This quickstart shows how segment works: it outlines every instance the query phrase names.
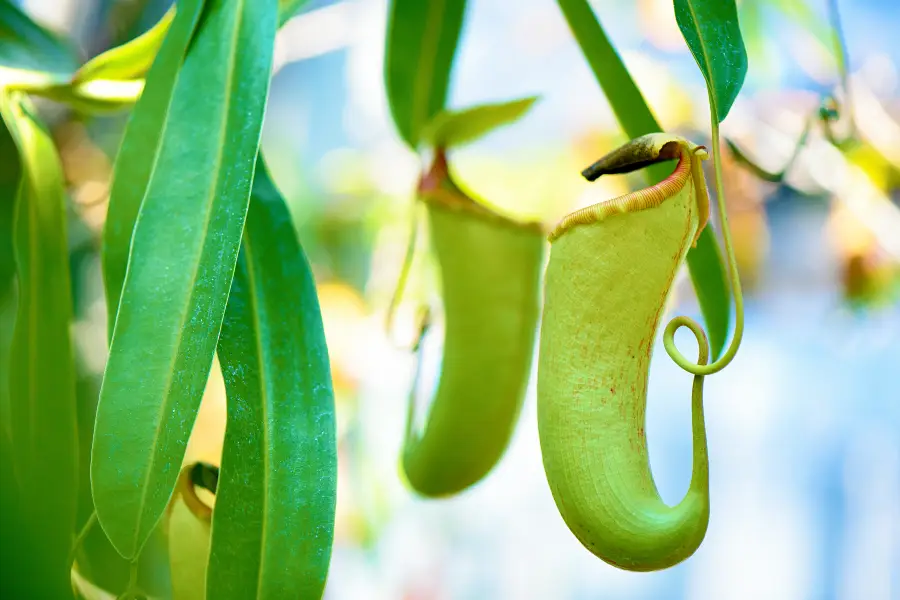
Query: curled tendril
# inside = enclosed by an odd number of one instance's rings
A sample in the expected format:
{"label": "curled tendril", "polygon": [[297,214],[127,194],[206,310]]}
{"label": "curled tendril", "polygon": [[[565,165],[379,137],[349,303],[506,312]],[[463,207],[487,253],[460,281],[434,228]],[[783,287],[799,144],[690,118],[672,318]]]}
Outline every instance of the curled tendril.
{"label": "curled tendril", "polygon": [[[693,333],[702,353],[704,347],[708,350],[708,343],[700,325],[688,317],[678,316],[668,323],[664,332],[664,346],[670,358],[684,370],[694,375],[708,375],[718,372],[729,364],[736,354],[742,340],[744,324],[743,300],[739,275],[726,215],[720,149],[718,119],[713,98],[710,96],[712,141],[718,211],[727,258],[731,288],[735,303],[735,328],[732,340],[724,354],[712,363],[707,365],[691,362],[678,349],[673,338],[679,328],[686,327]],[[845,109],[849,116],[850,132],[847,138],[840,140],[835,138],[831,125],[839,115],[836,98],[826,97],[817,112],[826,137],[835,147],[842,148],[852,143],[855,137],[855,125],[851,108],[849,78],[846,66],[847,51],[843,36],[836,0],[829,0],[829,8],[839,73],[844,94]],[[810,124],[810,120],[786,168],[792,165],[806,139]],[[696,179],[702,186],[702,176]],[[705,184],[700,192],[706,194]],[[786,170],[779,174],[782,179]]]}
{"label": "curled tendril", "polygon": [[180,473],[177,485],[177,489],[180,493],[185,504],[194,516],[203,521],[209,522],[212,517],[212,508],[199,498],[196,492],[196,488],[200,487],[215,494],[218,480],[218,468],[208,464],[199,462],[184,467]]}
{"label": "curled tendril", "polygon": [[[735,303],[735,328],[731,342],[723,355],[710,364],[703,364],[706,360],[701,360],[697,363],[690,361],[679,351],[675,343],[674,335],[679,328],[686,327],[693,333],[699,347],[701,357],[709,354],[709,344],[705,332],[697,322],[687,316],[679,316],[672,319],[665,328],[663,339],[664,346],[671,359],[684,370],[696,376],[703,376],[716,373],[730,364],[737,352],[742,339],[744,326],[744,312],[742,292],[736,258],[731,239],[725,206],[723,178],[722,174],[718,120],[714,110],[711,115],[712,145],[718,214],[726,252],[731,288]],[[701,187],[696,193],[706,196],[707,192],[702,172],[695,179]],[[695,161],[694,169],[700,169],[699,161]]]}

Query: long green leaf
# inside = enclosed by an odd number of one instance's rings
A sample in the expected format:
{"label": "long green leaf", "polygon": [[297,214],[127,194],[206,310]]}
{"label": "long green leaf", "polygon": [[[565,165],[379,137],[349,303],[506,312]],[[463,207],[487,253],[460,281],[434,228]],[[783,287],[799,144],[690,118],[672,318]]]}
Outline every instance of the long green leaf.
{"label": "long green leaf", "polygon": [[228,420],[214,515],[212,546],[207,585],[210,599],[321,598],[330,560],[335,511],[337,465],[334,403],[328,354],[313,275],[296,237],[288,210],[259,158],[245,233],[218,348],[228,397]]}
{"label": "long green leaf", "polygon": [[151,67],[171,25],[175,15],[174,4],[164,15],[157,24],[141,35],[122,45],[111,49],[95,57],[78,69],[73,78],[73,83],[82,83],[93,80],[131,80],[143,78]]}
{"label": "long green leaf", "polygon": [[485,104],[457,111],[441,111],[423,128],[422,139],[435,147],[451,148],[460,146],[477,140],[498,128],[515,122],[526,114],[537,100],[536,95],[508,102]]}
{"label": "long green leaf", "polygon": [[390,110],[399,133],[412,149],[418,148],[423,127],[445,106],[452,66],[465,13],[466,0],[392,0],[389,15],[385,55],[385,81]]}
{"label": "long green leaf", "polygon": [[133,230],[142,202],[159,159],[163,135],[166,130],[168,114],[180,75],[180,70],[204,6],[204,0],[181,0],[179,10],[154,62],[149,71],[144,89],[130,117],[115,162],[103,239],[102,258],[106,297],[108,309],[108,337],[112,336],[118,306],[127,268]]}
{"label": "long green leaf", "polygon": [[71,73],[77,66],[79,61],[73,48],[68,42],[34,22],[30,17],[8,0],[0,0],[0,65],[13,68],[34,71],[44,71],[56,73]]}
{"label": "long green leaf", "polygon": [[[0,310],[10,291],[15,273],[15,262],[13,244],[13,219],[15,200],[18,191],[21,173],[20,163],[17,149],[5,125],[0,122]],[[5,387],[0,393],[0,399],[6,393]],[[0,378],[0,385],[4,377]]]}
{"label": "long green leaf", "polygon": [[[586,0],[558,0],[559,5],[618,121],[629,138],[636,138],[649,133],[662,131],[652,112]],[[706,227],[702,233],[695,247],[690,250],[687,257],[688,266],[707,328],[713,357],[718,357],[724,348],[730,323],[730,294],[718,245],[710,227]],[[645,168],[651,185],[662,181],[671,171],[664,163]]]}
{"label": "long green leaf", "polygon": [[[140,54],[141,69],[147,70],[147,58],[152,61],[147,77],[147,82],[131,116],[117,157],[104,236],[103,264],[109,316],[108,332],[111,337],[117,307],[125,274],[132,231],[155,162],[136,159],[148,153],[158,154],[164,123],[180,68],[200,16],[204,0],[180,0],[181,15],[175,18],[175,6],[153,28],[135,40],[97,57],[82,67],[76,75],[75,80],[94,78],[120,78],[138,73],[126,62],[134,53]],[[279,19],[282,24],[307,0],[279,0]]]}
{"label": "long green leaf", "polygon": [[744,82],[747,69],[747,55],[741,34],[734,0],[674,0],[675,16],[680,29],[706,80],[712,105],[719,122],[725,119]]}
{"label": "long green leaf", "polygon": [[92,488],[99,522],[116,549],[127,559],[137,554],[163,512],[174,486],[210,369],[232,279],[248,204],[271,72],[277,8],[276,0],[208,0],[201,23],[180,71],[164,126],[158,155],[135,156],[132,160],[154,162],[133,235],[132,247],[99,400],[92,453]]}
{"label": "long green leaf", "polygon": [[67,558],[75,525],[78,461],[75,376],[70,328],[72,324],[72,306],[66,222],[65,197],[62,169],[52,138],[37,119],[27,99],[19,94],[0,90],[0,112],[19,150],[23,174],[16,203],[14,222],[14,244],[19,287],[18,308],[12,342],[9,369],[10,400],[9,412],[13,459],[23,509],[27,519],[29,533],[42,554],[41,561],[47,571],[43,574],[61,594],[69,595]]}
{"label": "long green leaf", "polygon": [[[174,4],[154,26],[142,34],[126,43],[108,50],[93,58],[78,69],[72,79],[72,83],[77,84],[93,80],[134,80],[143,78],[151,66],[173,21],[175,14]],[[278,21],[279,27],[292,17],[307,0],[279,0],[279,14]]]}
{"label": "long green leaf", "polygon": [[[151,67],[169,30],[175,15],[175,5],[173,5],[153,27],[125,44],[112,48],[93,58],[78,69],[72,79],[72,84],[79,84],[94,80],[111,80],[122,81],[142,79]],[[279,0],[279,11],[278,24],[279,28],[297,12],[307,0]]]}

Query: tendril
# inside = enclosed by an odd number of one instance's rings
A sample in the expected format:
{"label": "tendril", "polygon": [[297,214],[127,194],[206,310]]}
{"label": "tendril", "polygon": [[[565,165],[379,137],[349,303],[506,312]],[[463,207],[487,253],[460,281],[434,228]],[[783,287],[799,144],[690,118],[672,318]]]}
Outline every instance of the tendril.
{"label": "tendril", "polygon": [[419,212],[418,201],[413,201],[411,208],[411,218],[407,246],[402,266],[387,310],[384,327],[390,340],[396,347],[408,348],[408,346],[397,342],[393,337],[394,319],[405,289],[415,254],[417,244],[419,227]]}
{"label": "tendril", "polygon": [[431,326],[431,314],[429,308],[425,307],[421,310],[419,322],[418,335],[411,350],[415,353],[415,369],[412,382],[407,400],[407,411],[404,438],[404,445],[408,444],[411,439],[413,432],[415,417],[415,408],[417,391],[420,379],[423,354],[423,350],[422,343]]}
{"label": "tendril", "polygon": [[726,138],[724,140],[730,151],[736,163],[742,165],[758,178],[764,181],[777,184],[782,183],[793,167],[806,144],[816,116],[820,112],[818,108],[806,120],[804,127],[788,159],[780,170],[776,172],[767,170],[751,159],[733,142]]}
{"label": "tendril", "polygon": [[78,553],[91,530],[97,521],[96,511],[94,510],[89,517],[75,538],[71,548],[67,559],[68,563],[69,571],[75,568],[75,565]]}
{"label": "tendril", "polygon": [[216,485],[218,478],[218,470],[213,466],[198,462],[192,465],[185,466],[180,473],[177,485],[177,489],[181,494],[183,502],[193,515],[200,520],[208,522],[212,519],[212,508],[199,498],[196,492],[196,487],[201,487],[214,493]]}
{"label": "tendril", "polygon": [[[711,364],[698,364],[687,359],[678,349],[673,336],[680,327],[687,327],[692,332],[700,349],[700,356],[710,353],[706,334],[697,322],[685,316],[674,317],[666,326],[663,338],[664,346],[671,359],[681,368],[694,375],[709,375],[720,371],[732,361],[738,350],[742,339],[744,326],[744,313],[742,292],[735,254],[731,240],[725,207],[723,179],[722,175],[718,117],[712,97],[710,97],[712,144],[718,214],[727,257],[730,284],[735,303],[735,327],[732,339],[725,353]],[[701,173],[698,179],[702,188],[696,193],[707,194]]]}

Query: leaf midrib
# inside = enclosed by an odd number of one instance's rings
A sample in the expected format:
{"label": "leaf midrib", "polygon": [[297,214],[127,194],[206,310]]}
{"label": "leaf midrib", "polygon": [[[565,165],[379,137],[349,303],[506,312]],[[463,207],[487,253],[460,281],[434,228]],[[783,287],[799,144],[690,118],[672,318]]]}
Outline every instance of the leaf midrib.
{"label": "leaf midrib", "polygon": [[[245,0],[236,0],[236,16],[231,38],[231,46],[225,88],[226,92],[220,127],[215,179],[207,198],[205,222],[203,228],[203,241],[207,239],[212,213],[211,208],[215,200],[220,183],[221,162],[224,153],[225,137],[230,109],[234,77],[234,67],[236,60],[237,37],[242,24]],[[175,367],[183,345],[184,335],[179,338],[177,349],[173,353],[163,393],[164,401],[161,405],[155,421],[157,423],[152,444],[153,452],[146,472],[141,490],[137,526],[134,531],[135,549],[140,534],[151,476],[159,454],[156,450],[162,427],[163,416],[170,406],[170,393],[174,380]],[[183,332],[194,296],[193,292],[188,294],[186,303],[180,313],[181,318],[179,331]],[[191,281],[196,282],[205,245],[205,241],[199,248],[193,270]],[[200,35],[197,30],[194,35]]]}
{"label": "leaf midrib", "polygon": [[263,502],[261,520],[261,533],[259,549],[259,568],[257,572],[257,598],[262,597],[266,554],[265,550],[268,529],[270,490],[270,470],[271,438],[269,429],[268,408],[269,395],[268,391],[266,363],[262,343],[262,329],[260,325],[260,298],[265,296],[264,292],[258,291],[257,280],[251,247],[250,236],[246,234],[244,241],[248,286],[250,297],[256,355],[259,371],[260,410],[263,424],[261,431],[263,446],[262,459],[263,463],[262,478]]}
{"label": "leaf midrib", "polygon": [[[128,249],[125,259],[126,264],[118,294],[116,309],[118,313],[130,269],[130,257],[134,240],[134,231],[140,219],[142,207],[157,169],[163,143],[169,124],[169,119],[165,118],[163,122],[161,131],[154,149],[151,167],[144,186],[144,190],[139,203],[135,223],[130,230]],[[180,67],[176,71],[172,87],[166,103],[165,115],[168,115],[182,74]],[[176,58],[183,64],[186,58],[191,39],[197,34],[197,22],[188,37],[188,45],[184,47],[184,52],[179,52]],[[200,5],[197,10],[204,11],[206,7],[206,0],[199,0]],[[113,330],[110,336],[111,341],[115,336],[115,330],[118,319],[114,319],[113,324]],[[118,175],[114,166],[114,178]],[[174,24],[170,31],[174,30]]]}
{"label": "leaf midrib", "polygon": [[411,125],[411,133],[417,144],[420,140],[421,128],[427,119],[428,106],[430,99],[428,88],[433,84],[434,76],[434,65],[439,45],[440,36],[435,34],[439,31],[441,19],[445,11],[448,0],[431,0],[426,26],[423,31],[423,48],[419,58],[413,108],[411,112],[412,121]]}
{"label": "leaf midrib", "polygon": [[716,122],[719,122],[718,103],[718,94],[713,74],[712,65],[708,52],[707,45],[702,32],[692,0],[684,0],[691,14],[692,23],[693,27],[697,34],[704,62],[703,74],[709,86],[708,92],[711,109],[715,116]]}

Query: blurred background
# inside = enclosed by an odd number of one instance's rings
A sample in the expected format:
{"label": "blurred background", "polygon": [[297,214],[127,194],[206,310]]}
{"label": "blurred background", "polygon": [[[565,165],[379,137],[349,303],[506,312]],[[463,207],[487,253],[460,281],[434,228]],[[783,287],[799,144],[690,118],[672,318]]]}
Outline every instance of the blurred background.
{"label": "blurred background", "polygon": [[[778,171],[823,95],[835,91],[844,109],[839,126],[855,123],[856,142],[839,150],[814,129],[783,184],[762,182],[723,151],[728,205],[746,295],[747,321],[743,346],[731,367],[706,380],[712,514],[706,540],[694,556],[672,569],[647,575],[620,571],[595,558],[570,534],[558,513],[544,477],[537,434],[533,377],[512,446],[485,481],[455,499],[418,500],[403,484],[398,461],[416,357],[401,346],[414,338],[417,312],[425,303],[440,313],[439,284],[425,234],[420,238],[409,284],[390,336],[384,327],[385,313],[403,261],[420,161],[401,142],[391,123],[382,81],[387,0],[312,0],[281,30],[262,146],[275,180],[288,200],[300,239],[315,268],[334,377],[339,435],[338,513],[327,600],[421,600],[529,599],[900,600],[900,309],[895,288],[900,260],[900,6],[895,0],[843,0],[839,6],[848,49],[849,99],[841,88],[826,0],[743,0],[738,3],[750,64],[746,84],[721,131],[767,169]],[[455,174],[469,189],[508,214],[553,223],[571,210],[626,192],[638,180],[621,177],[586,184],[579,170],[625,140],[556,4],[550,0],[470,0],[448,104],[454,108],[536,94],[542,98],[525,119],[451,155]],[[93,413],[106,356],[106,318],[98,253],[111,167],[127,114],[87,118],[46,102],[40,105],[52,126],[70,185],[71,240],[85,481]],[[597,1],[592,4],[664,128],[708,145],[708,113],[704,83],[677,29],[670,0]],[[658,343],[651,371],[647,431],[653,472],[664,499],[674,504],[688,488],[691,456],[689,376],[672,363]],[[149,28],[170,4],[160,0],[29,0],[17,3],[42,24],[73,39],[86,59]],[[225,419],[224,387],[215,364],[186,461],[219,462]],[[128,575],[98,530],[86,540],[95,568],[99,587],[119,591]],[[440,317],[425,342],[418,402],[425,408],[440,370],[442,331]],[[145,586],[151,590],[168,577],[163,553],[151,543],[141,568]],[[699,311],[685,272],[671,311],[698,317]],[[7,293],[0,334],[8,341],[13,318]],[[693,338],[686,333],[678,343],[690,357]]]}

